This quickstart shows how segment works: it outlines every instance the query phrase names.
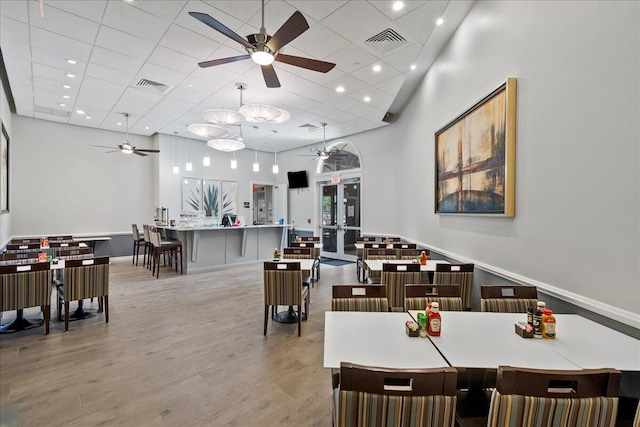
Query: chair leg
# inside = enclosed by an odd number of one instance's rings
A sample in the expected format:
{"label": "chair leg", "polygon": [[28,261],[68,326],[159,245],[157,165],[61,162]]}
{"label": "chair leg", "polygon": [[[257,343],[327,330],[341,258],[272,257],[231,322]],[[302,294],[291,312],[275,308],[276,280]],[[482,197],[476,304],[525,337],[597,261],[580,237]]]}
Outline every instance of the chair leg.
{"label": "chair leg", "polygon": [[302,315],[302,304],[299,304],[298,307],[298,337],[302,336],[301,335],[301,320],[303,316]]}
{"label": "chair leg", "polygon": [[44,307],[43,312],[44,310],[45,326],[45,335],[48,335],[50,330],[50,322],[51,308],[50,304],[45,306]]}
{"label": "chair leg", "polygon": [[107,323],[109,322],[109,318],[108,299],[108,295],[104,295],[103,297],[104,299],[104,303],[105,321]]}
{"label": "chair leg", "polygon": [[65,301],[65,314],[64,318],[65,324],[65,332],[68,332],[69,326],[69,307],[70,301]]}
{"label": "chair leg", "polygon": [[266,336],[267,330],[267,323],[268,319],[269,305],[265,305],[264,325],[264,336]]}
{"label": "chair leg", "polygon": [[57,316],[59,321],[62,321],[62,301],[61,303],[60,298],[58,295],[57,300]]}

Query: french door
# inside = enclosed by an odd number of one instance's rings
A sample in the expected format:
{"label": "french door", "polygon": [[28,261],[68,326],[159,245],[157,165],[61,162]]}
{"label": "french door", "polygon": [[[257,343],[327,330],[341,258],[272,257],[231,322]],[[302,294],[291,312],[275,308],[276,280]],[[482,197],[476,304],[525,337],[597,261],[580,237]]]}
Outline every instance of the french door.
{"label": "french door", "polygon": [[351,178],[334,184],[329,182],[320,184],[320,228],[323,246],[321,256],[349,261],[356,261],[356,251],[355,247],[356,239],[360,234],[361,208],[361,187],[360,178]]}

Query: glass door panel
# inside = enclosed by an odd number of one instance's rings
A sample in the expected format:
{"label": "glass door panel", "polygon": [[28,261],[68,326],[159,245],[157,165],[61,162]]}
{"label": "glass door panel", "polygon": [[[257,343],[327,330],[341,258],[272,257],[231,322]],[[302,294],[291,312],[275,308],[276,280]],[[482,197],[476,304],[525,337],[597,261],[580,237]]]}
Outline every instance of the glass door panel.
{"label": "glass door panel", "polygon": [[322,256],[337,259],[356,261],[356,255],[355,245],[356,238],[360,233],[360,178],[356,178],[336,184],[321,184],[321,227],[322,241],[323,245]]}

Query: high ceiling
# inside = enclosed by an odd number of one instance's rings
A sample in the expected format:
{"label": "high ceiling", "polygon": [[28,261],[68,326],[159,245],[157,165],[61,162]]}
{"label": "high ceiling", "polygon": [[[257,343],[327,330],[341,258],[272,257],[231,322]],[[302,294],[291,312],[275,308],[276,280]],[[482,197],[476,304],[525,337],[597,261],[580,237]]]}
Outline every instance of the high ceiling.
{"label": "high ceiling", "polygon": [[[0,44],[17,114],[40,119],[123,132],[125,128],[123,113],[130,113],[130,133],[145,135],[159,133],[189,136],[186,125],[205,122],[199,113],[210,108],[239,109],[240,93],[234,85],[240,81],[248,86],[243,92],[243,103],[268,104],[288,111],[292,118],[284,123],[264,125],[243,124],[244,141],[248,148],[271,151],[275,141],[280,151],[323,142],[321,122],[326,122],[326,140],[330,140],[386,125],[385,115],[400,110],[436,56],[469,10],[472,1],[405,1],[402,10],[393,11],[393,1],[325,1],[269,0],[265,2],[264,16],[266,32],[272,35],[297,9],[305,16],[310,28],[283,48],[281,52],[335,63],[337,67],[325,74],[278,62],[273,64],[281,84],[281,88],[267,88],[260,67],[250,59],[202,69],[197,64],[202,61],[247,54],[242,46],[190,16],[188,12],[206,13],[243,37],[260,31],[262,15],[262,1],[246,0],[214,1],[178,0],[1,0],[0,5]],[[406,41],[393,41],[388,36],[377,42],[366,41],[390,28]],[[142,79],[162,84],[167,87],[141,86]],[[341,94],[335,90],[339,85],[346,89]],[[439,17],[444,20],[443,25],[435,25]],[[239,133],[236,126],[230,133]]]}

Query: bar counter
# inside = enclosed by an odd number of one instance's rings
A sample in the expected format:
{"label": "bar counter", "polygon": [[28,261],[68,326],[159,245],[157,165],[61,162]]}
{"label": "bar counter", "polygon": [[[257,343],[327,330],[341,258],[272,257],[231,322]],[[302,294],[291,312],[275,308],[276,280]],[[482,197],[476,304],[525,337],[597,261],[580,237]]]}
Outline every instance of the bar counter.
{"label": "bar counter", "polygon": [[271,259],[275,248],[281,249],[286,246],[287,231],[291,225],[269,224],[271,225],[252,225],[237,227],[205,226],[201,227],[191,226],[158,226],[158,228],[166,230],[166,237],[180,240],[183,244],[183,262],[184,274],[210,271],[222,268],[226,266]]}

